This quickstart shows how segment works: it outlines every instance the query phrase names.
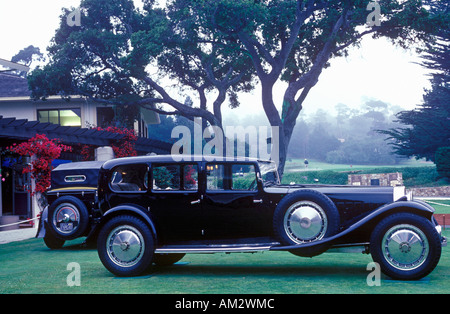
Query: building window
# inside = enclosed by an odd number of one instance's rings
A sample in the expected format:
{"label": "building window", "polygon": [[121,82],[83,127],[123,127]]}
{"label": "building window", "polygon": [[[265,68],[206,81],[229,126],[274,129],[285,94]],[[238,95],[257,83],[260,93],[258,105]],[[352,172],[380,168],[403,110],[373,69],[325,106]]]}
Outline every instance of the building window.
{"label": "building window", "polygon": [[114,110],[112,107],[97,107],[97,126],[103,128],[114,125],[113,123],[115,115]]}
{"label": "building window", "polygon": [[72,109],[58,109],[38,110],[38,118],[39,122],[46,123],[60,124],[62,126],[81,126],[81,108],[74,108]]}

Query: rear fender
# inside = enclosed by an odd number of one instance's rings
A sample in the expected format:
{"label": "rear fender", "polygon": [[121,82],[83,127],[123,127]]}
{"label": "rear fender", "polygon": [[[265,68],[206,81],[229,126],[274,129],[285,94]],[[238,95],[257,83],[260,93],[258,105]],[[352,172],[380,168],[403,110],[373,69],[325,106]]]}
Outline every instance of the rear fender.
{"label": "rear fender", "polygon": [[48,221],[48,206],[46,206],[42,212],[41,212],[39,221],[38,228],[35,238],[44,238],[44,235],[45,237]]}
{"label": "rear fender", "polygon": [[127,214],[135,216],[142,219],[149,227],[154,236],[156,242],[157,238],[157,233],[155,225],[148,212],[143,207],[136,205],[131,205],[125,204],[115,207],[111,208],[111,209],[104,213],[99,224],[96,225],[94,229],[90,234],[88,238],[92,236],[98,232],[104,224],[112,218],[119,215]]}
{"label": "rear fender", "polygon": [[271,250],[286,250],[293,251],[324,244],[330,245],[342,238],[357,230],[365,227],[371,224],[377,223],[386,216],[394,213],[403,212],[413,213],[424,217],[430,220],[435,210],[431,205],[419,200],[412,201],[399,201],[387,204],[379,208],[339,233],[333,236],[317,241],[297,245],[272,247]]}

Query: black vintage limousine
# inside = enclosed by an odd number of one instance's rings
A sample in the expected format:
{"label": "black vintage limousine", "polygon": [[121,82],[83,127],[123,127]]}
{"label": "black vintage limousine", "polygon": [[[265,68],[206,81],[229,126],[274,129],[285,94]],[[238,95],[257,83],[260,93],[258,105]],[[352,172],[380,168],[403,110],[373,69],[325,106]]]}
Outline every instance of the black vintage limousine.
{"label": "black vintage limousine", "polygon": [[89,239],[96,239],[100,260],[109,271],[118,276],[137,276],[153,265],[169,265],[178,261],[187,253],[287,251],[299,256],[310,257],[329,251],[356,251],[369,254],[385,274],[395,279],[416,280],[428,275],[438,264],[446,240],[441,233],[441,228],[433,217],[434,209],[426,203],[404,195],[404,187],[371,187],[353,186],[280,184],[276,167],[273,162],[247,158],[225,158],[190,156],[176,162],[172,156],[143,156],[115,159],[104,162],[85,162],[60,165],[52,172],[52,186],[48,193],[49,206],[43,213],[38,234],[50,248],[60,248],[65,241],[85,236]]}

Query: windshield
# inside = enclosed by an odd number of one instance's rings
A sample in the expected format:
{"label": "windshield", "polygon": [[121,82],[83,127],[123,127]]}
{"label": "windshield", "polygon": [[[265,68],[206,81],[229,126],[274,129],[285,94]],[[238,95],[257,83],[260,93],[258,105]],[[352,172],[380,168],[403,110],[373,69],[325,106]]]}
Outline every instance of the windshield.
{"label": "windshield", "polygon": [[261,178],[262,178],[264,186],[276,185],[280,184],[279,176],[278,175],[277,168],[275,163],[271,161],[258,161],[261,174]]}

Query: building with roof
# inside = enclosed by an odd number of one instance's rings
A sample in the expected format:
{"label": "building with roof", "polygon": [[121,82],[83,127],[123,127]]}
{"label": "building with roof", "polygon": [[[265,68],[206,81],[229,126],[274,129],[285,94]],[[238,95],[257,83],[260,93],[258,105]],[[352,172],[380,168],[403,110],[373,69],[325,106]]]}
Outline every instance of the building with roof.
{"label": "building with roof", "polygon": [[[36,101],[31,99],[27,79],[19,74],[28,71],[28,67],[2,59],[0,59],[0,201],[0,227],[2,223],[2,216],[14,216],[20,219],[35,218],[39,211],[37,205],[26,188],[32,184],[29,175],[21,173],[23,169],[30,160],[11,153],[5,149],[15,143],[23,142],[39,134],[44,134],[50,139],[58,138],[64,145],[93,145],[97,147],[108,147],[114,141],[124,136],[92,128],[98,126],[103,128],[110,126],[115,116],[114,107],[96,103],[83,97],[75,96],[67,101],[58,96],[53,96],[44,101],[40,100]],[[149,137],[147,124],[160,124],[158,113],[145,109],[141,109],[134,123],[134,129],[138,137],[135,148],[139,155],[152,154],[168,154],[171,149],[171,144],[160,140]],[[61,157],[66,162],[80,160],[81,156],[76,153],[64,153]]]}

